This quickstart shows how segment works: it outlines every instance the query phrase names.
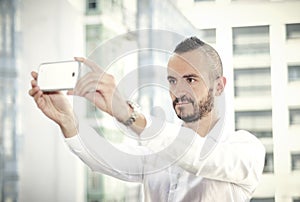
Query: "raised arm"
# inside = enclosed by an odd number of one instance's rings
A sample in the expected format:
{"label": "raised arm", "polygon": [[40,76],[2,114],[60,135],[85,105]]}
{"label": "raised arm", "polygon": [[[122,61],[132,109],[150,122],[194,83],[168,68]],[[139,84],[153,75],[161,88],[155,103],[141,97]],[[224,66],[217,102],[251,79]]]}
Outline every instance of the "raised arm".
{"label": "raised arm", "polygon": [[75,136],[78,132],[77,133],[78,124],[74,114],[71,106],[68,100],[64,94],[60,92],[52,92],[46,93],[42,92],[37,84],[37,79],[38,75],[34,70],[31,75],[33,79],[31,82],[31,88],[29,91],[29,95],[33,97],[35,102],[37,106],[42,112],[45,115],[59,125],[60,128],[65,137],[70,137]]}
{"label": "raised arm", "polygon": [[[133,113],[134,113],[133,109],[123,97],[117,88],[115,81],[114,76],[105,72],[95,63],[87,59],[79,57],[76,57],[75,60],[83,63],[92,70],[92,71],[83,76],[78,82],[74,90],[68,92],[69,95],[72,95],[84,97],[92,103],[99,109],[105,112],[114,117],[119,121],[124,124],[131,118]],[[146,125],[146,119],[142,114],[138,114],[138,116],[135,115],[135,122],[130,123],[129,127],[138,134],[141,133]]]}

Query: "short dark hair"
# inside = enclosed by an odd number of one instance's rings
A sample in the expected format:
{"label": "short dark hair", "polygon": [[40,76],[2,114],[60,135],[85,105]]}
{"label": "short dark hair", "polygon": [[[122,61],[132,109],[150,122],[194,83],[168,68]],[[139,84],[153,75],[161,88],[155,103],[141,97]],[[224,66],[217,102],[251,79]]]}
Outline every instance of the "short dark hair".
{"label": "short dark hair", "polygon": [[194,36],[192,37],[187,38],[178,44],[175,49],[174,52],[179,54],[182,53],[183,53],[194,50],[200,47],[205,45],[205,43],[198,38]]}
{"label": "short dark hair", "polygon": [[212,64],[213,76],[217,78],[218,77],[223,76],[223,68],[221,59],[219,55],[215,49],[211,46],[198,38],[195,36],[193,36],[185,39],[177,45],[174,51],[174,53],[180,54],[194,50],[200,48],[207,56],[211,61]]}

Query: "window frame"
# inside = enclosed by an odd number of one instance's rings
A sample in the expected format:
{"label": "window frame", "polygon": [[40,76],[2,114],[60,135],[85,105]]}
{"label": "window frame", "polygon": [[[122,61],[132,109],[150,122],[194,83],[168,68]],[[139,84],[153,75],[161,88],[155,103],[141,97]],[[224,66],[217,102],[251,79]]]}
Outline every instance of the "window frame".
{"label": "window frame", "polygon": [[286,29],[286,40],[289,40],[300,39],[300,23],[293,23],[291,24],[287,24],[285,25]]}
{"label": "window frame", "polygon": [[[101,0],[86,0],[86,15],[92,15],[101,14],[101,8],[100,4]],[[92,2],[89,1],[93,1],[92,3],[96,4],[95,5],[95,8],[91,9],[93,8],[90,8],[90,3]]]}
{"label": "window frame", "polygon": [[[291,153],[291,170],[294,171],[300,171],[300,152],[294,152],[296,153]],[[295,157],[297,160],[296,166],[295,163],[293,160]]]}
{"label": "window frame", "polygon": [[[241,93],[240,95],[240,90],[237,89],[243,88],[246,89],[247,87],[248,91],[246,91],[254,94],[250,96],[262,96],[266,95],[270,96],[271,94],[271,68],[269,67],[261,67],[259,68],[246,68],[240,69],[234,68],[234,96],[237,97],[245,97],[249,96],[249,95]],[[264,73],[264,75],[268,75],[270,80],[268,85],[264,85],[263,83],[260,85],[252,85],[254,84],[247,86],[241,86],[237,84],[238,80],[238,76],[246,75],[247,77],[247,74],[250,78],[255,75],[262,74],[260,73]],[[256,89],[254,92],[253,89]],[[263,91],[260,89],[264,89]]]}
{"label": "window frame", "polygon": [[[296,118],[292,118],[295,116],[293,116],[294,114],[300,116],[300,107],[295,108],[293,107],[294,108],[289,108],[289,123],[290,127],[292,125],[300,125],[300,121],[299,120],[298,122],[293,120]],[[297,118],[295,119],[297,120]]]}
{"label": "window frame", "polygon": [[[261,55],[270,54],[270,26],[268,25],[261,25],[257,26],[253,26],[237,27],[232,27],[232,46],[233,54],[234,56],[251,55]],[[267,42],[264,41],[267,39]],[[252,48],[248,48],[251,47],[252,45]]]}
{"label": "window frame", "polygon": [[289,83],[296,82],[300,81],[300,64],[296,65],[288,65],[288,81]]}

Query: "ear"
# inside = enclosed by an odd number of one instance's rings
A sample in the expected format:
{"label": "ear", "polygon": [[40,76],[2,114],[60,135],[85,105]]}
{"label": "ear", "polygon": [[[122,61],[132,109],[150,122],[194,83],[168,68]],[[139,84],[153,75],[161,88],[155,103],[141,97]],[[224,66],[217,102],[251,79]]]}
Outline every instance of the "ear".
{"label": "ear", "polygon": [[222,76],[220,77],[216,80],[216,90],[215,95],[217,96],[221,95],[225,87],[226,83],[226,78]]}

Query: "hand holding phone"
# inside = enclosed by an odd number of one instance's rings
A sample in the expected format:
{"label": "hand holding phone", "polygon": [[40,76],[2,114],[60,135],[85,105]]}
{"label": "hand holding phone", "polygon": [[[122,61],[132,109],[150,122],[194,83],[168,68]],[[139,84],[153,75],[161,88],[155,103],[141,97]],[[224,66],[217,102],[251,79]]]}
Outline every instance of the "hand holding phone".
{"label": "hand holding phone", "polygon": [[62,61],[58,62],[54,62],[44,63],[40,64],[38,73],[38,77],[37,81],[38,85],[42,91],[47,92],[51,92],[65,90],[69,90],[74,89],[75,86],[78,78],[80,69],[80,65],[81,63],[77,61]]}

